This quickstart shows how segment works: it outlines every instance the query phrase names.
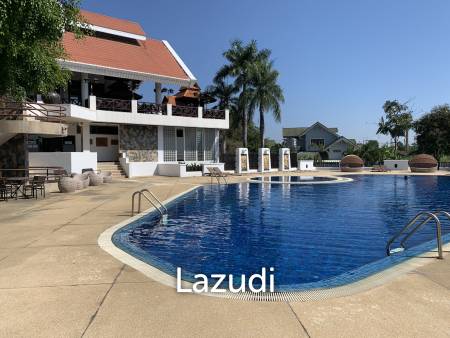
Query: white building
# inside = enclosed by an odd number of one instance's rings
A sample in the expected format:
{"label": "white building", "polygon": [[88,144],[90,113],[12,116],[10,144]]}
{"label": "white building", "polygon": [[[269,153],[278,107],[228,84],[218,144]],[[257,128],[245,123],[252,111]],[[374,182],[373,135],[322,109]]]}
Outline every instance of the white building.
{"label": "white building", "polygon": [[[200,164],[219,162],[219,130],[229,128],[228,111],[206,109],[199,88],[195,86],[196,78],[168,42],[148,38],[139,24],[86,11],[81,12],[90,26],[93,34],[77,40],[72,32],[64,32],[63,42],[67,55],[67,59],[59,60],[60,65],[73,73],[67,90],[61,90],[52,98],[56,101],[62,100],[66,116],[63,121],[68,125],[66,137],[38,135],[29,138],[30,149],[29,166],[63,166],[69,172],[78,172],[85,168],[105,167],[104,162],[110,167],[119,166],[129,177],[157,175],[182,175],[190,163]],[[154,102],[142,102],[134,90],[143,82],[154,82]],[[168,91],[164,86],[181,86],[180,93],[163,100],[162,92]]]}

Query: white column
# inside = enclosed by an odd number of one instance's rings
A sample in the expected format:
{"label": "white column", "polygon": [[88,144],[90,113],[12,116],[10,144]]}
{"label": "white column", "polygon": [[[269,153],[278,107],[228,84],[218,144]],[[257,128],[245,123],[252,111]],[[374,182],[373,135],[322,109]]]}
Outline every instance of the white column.
{"label": "white column", "polygon": [[138,107],[137,100],[131,100],[131,112],[135,114],[137,114],[138,110]]}
{"label": "white column", "polygon": [[157,133],[158,131],[158,162],[164,162],[164,126],[158,126]]}
{"label": "white column", "polygon": [[82,125],[82,148],[83,152],[90,152],[90,124],[85,122]]}
{"label": "white column", "polygon": [[84,73],[81,73],[81,105],[84,106],[86,105],[86,100],[88,99],[89,95],[89,89],[88,74]]}
{"label": "white column", "polygon": [[155,103],[160,104],[162,102],[161,93],[161,83],[157,82],[155,82]]}
{"label": "white column", "polygon": [[220,146],[219,142],[220,138],[220,133],[219,129],[215,129],[215,141],[214,145],[215,163],[219,163],[220,161]]}

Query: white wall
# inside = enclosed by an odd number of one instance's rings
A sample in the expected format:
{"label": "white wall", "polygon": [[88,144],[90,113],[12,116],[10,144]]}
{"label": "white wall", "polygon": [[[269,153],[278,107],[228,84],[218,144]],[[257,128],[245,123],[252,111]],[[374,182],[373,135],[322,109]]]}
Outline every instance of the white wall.
{"label": "white wall", "polygon": [[229,129],[229,111],[226,110],[225,115],[225,119],[214,119],[202,118],[199,113],[199,117],[192,117],[172,116],[169,108],[167,115],[151,114],[143,114],[136,112],[123,112],[113,111],[95,110],[71,104],[66,105],[64,105],[67,117],[80,121],[87,121],[111,123],[133,124],[144,125],[156,125],[165,126],[188,127]]}
{"label": "white wall", "polygon": [[316,170],[316,168],[314,166],[314,161],[312,160],[298,160],[298,169],[302,171],[307,171]]}
{"label": "white wall", "polygon": [[384,165],[386,169],[391,170],[409,170],[409,167],[408,160],[384,160]]}
{"label": "white wall", "polygon": [[69,173],[81,173],[83,168],[91,168],[97,171],[97,154],[93,152],[29,152],[29,166],[32,167],[62,167]]}

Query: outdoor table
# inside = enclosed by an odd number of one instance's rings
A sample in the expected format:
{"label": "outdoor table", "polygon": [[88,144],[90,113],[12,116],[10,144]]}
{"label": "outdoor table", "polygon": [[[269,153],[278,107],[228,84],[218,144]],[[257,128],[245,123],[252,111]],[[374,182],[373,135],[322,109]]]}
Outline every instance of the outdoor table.
{"label": "outdoor table", "polygon": [[24,198],[28,198],[23,189],[24,185],[29,181],[29,177],[3,177],[2,179],[7,182],[9,182],[16,183],[12,185],[13,187],[11,198],[16,198],[17,200],[19,191],[21,192]]}

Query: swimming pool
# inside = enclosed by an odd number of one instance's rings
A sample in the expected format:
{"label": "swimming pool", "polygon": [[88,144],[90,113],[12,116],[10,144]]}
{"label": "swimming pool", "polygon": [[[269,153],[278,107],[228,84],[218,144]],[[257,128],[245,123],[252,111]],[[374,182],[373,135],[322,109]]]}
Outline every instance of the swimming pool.
{"label": "swimming pool", "polygon": [[[115,232],[112,238],[114,245],[174,277],[177,266],[182,268],[184,280],[193,281],[194,274],[201,273],[208,275],[216,273],[231,274],[238,277],[242,274],[260,273],[262,267],[275,267],[275,287],[277,291],[298,290],[336,286],[360,279],[404,260],[410,256],[435,247],[433,226],[425,227],[408,241],[409,250],[386,258],[385,248],[387,240],[421,210],[450,209],[448,194],[450,190],[450,178],[435,176],[410,176],[407,180],[402,176],[368,176],[352,176],[353,181],[346,184],[309,185],[240,183],[219,186],[215,185],[200,187],[171,202],[168,206],[169,214],[167,222],[160,224],[158,215],[154,211]],[[450,226],[443,222],[444,241],[449,242]]]}

